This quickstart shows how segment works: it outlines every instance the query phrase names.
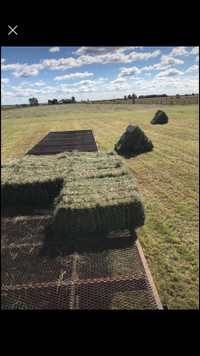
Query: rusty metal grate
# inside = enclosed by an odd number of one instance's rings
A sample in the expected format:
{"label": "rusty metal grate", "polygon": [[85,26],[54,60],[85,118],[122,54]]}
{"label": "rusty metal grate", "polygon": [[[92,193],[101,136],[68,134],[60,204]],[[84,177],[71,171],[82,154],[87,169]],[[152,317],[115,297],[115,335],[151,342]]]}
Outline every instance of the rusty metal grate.
{"label": "rusty metal grate", "polygon": [[56,154],[67,151],[71,153],[74,149],[83,152],[93,152],[98,151],[97,144],[93,134],[93,130],[78,130],[76,131],[68,131],[54,132],[50,132],[39,142],[30,150],[25,154],[34,155],[47,155]]}
{"label": "rusty metal grate", "polygon": [[2,290],[1,295],[2,309],[158,309],[162,308],[159,298],[155,294],[140,254],[138,242],[134,240],[128,231],[113,233],[108,236],[101,236],[97,241],[89,240],[85,243],[78,246],[67,245],[63,241],[59,243],[54,240],[51,225],[51,217],[27,217],[22,219],[8,218],[2,218],[2,251],[1,270]]}
{"label": "rusty metal grate", "polygon": [[[9,207],[4,210],[1,227],[2,244],[1,275],[2,284],[1,293],[1,309],[117,309],[163,309],[162,305],[149,270],[139,242],[134,231],[130,234],[129,230],[118,232],[114,232],[107,235],[91,236],[83,242],[69,244],[56,240],[52,228],[51,207],[35,208],[25,207],[18,209]],[[46,154],[55,154],[60,152],[77,150],[82,151],[98,151],[98,149],[92,130],[82,130],[79,131],[51,132],[45,137],[27,153],[35,155]]]}

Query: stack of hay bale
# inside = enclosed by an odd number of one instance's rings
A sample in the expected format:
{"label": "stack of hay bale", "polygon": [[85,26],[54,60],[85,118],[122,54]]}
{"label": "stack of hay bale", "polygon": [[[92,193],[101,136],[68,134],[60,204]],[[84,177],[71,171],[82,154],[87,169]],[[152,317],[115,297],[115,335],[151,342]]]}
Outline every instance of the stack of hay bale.
{"label": "stack of hay bale", "polygon": [[151,124],[163,124],[168,123],[168,117],[164,111],[160,110],[158,110],[155,115],[153,119],[151,120]]}
{"label": "stack of hay bale", "polygon": [[150,151],[154,148],[152,143],[144,133],[140,127],[130,124],[126,129],[125,133],[121,136],[120,140],[115,144],[115,149],[117,153],[122,155],[137,154],[135,155],[145,152]]}
{"label": "stack of hay bale", "polygon": [[132,177],[123,159],[113,152],[107,153],[88,153],[72,152],[71,154],[65,153],[52,156],[26,156],[21,158],[6,162],[2,166],[2,201],[3,205],[16,204],[37,204],[54,201],[53,222],[55,231],[59,236],[69,237],[74,234],[79,235],[90,233],[97,233],[129,229],[131,230],[144,224],[145,215],[139,192],[135,181]]}

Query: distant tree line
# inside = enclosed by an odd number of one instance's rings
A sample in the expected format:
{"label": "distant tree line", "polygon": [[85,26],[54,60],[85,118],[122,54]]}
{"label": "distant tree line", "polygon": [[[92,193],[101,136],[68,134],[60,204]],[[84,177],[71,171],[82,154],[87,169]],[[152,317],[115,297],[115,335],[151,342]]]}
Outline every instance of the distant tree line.
{"label": "distant tree line", "polygon": [[54,100],[48,100],[48,104],[51,105],[53,105],[58,104],[58,100],[56,99],[52,99]]}
{"label": "distant tree line", "polygon": [[169,97],[167,96],[169,95],[165,94],[156,95],[158,94],[153,94],[151,95],[141,95],[138,97],[139,99],[148,98],[152,98],[165,97]]}
{"label": "distant tree line", "polygon": [[75,97],[70,98],[72,99],[62,99],[58,101],[57,99],[49,100],[48,101],[48,105],[62,104],[66,104],[75,103],[76,101],[75,102]]}
{"label": "distant tree line", "polygon": [[[139,99],[148,98],[156,98],[163,97],[167,97],[169,96],[166,94],[162,94],[156,95],[158,94],[153,94],[151,95],[141,95],[138,97]],[[197,94],[191,93],[193,94],[183,94],[185,95],[176,94],[176,98],[180,98],[180,96],[190,96],[199,95]],[[170,98],[172,96],[170,95],[169,95]]]}
{"label": "distant tree line", "polygon": [[127,97],[125,94],[124,99],[125,101],[129,99],[132,99],[133,101],[133,103],[135,103],[135,99],[137,99],[137,95],[133,93],[134,94],[129,94]]}

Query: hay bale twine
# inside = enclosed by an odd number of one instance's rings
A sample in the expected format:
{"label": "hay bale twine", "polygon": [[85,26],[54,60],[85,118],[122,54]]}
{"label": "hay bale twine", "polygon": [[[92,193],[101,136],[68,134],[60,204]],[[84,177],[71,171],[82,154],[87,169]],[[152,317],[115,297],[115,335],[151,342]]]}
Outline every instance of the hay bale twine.
{"label": "hay bale twine", "polygon": [[118,154],[126,155],[133,154],[139,154],[143,152],[151,151],[153,149],[153,145],[152,143],[144,133],[140,127],[130,124],[126,129],[126,130],[119,140],[115,145],[115,150],[116,150]]}
{"label": "hay bale twine", "polygon": [[151,120],[151,124],[163,124],[168,123],[168,117],[164,111],[160,110],[158,110],[155,115],[153,119]]}

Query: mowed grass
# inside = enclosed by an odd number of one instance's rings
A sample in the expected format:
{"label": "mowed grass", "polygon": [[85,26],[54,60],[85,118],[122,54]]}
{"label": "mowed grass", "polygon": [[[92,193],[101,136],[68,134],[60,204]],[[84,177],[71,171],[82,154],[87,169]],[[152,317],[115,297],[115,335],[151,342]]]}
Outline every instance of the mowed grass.
{"label": "mowed grass", "polygon": [[[169,309],[199,309],[199,188],[199,110],[198,105],[173,106],[163,105],[84,104],[70,104],[72,105],[44,106],[7,110],[2,112],[1,151],[3,161],[8,158],[23,155],[30,149],[50,131],[58,131],[88,129],[93,129],[100,151],[112,150],[115,144],[130,123],[139,126],[153,143],[154,147],[153,151],[130,158],[126,161],[132,174],[137,180],[143,201],[145,205],[146,217],[145,225],[137,229],[137,233],[161,299],[162,303],[167,305]],[[151,125],[150,122],[158,109],[164,110],[170,119],[167,125]]]}

